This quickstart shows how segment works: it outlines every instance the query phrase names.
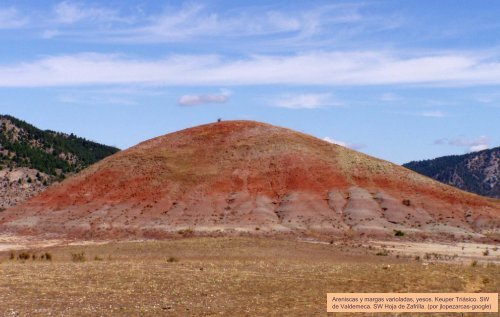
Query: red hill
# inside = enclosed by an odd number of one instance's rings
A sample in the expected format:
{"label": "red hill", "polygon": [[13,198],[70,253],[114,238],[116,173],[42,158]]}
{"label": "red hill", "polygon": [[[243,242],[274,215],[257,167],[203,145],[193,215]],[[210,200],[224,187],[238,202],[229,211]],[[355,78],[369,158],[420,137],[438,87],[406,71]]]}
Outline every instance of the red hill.
{"label": "red hill", "polygon": [[0,213],[0,229],[20,233],[50,233],[82,237],[159,236],[165,233],[188,229],[201,232],[230,232],[243,231],[253,233],[310,233],[330,235],[356,234],[363,235],[393,235],[394,230],[400,230],[409,235],[470,236],[479,237],[487,233],[498,233],[500,225],[500,200],[485,198],[464,192],[417,174],[403,167],[344,148],[295,131],[250,121],[228,121],[190,128],[146,141],[103,160],[21,205]]}

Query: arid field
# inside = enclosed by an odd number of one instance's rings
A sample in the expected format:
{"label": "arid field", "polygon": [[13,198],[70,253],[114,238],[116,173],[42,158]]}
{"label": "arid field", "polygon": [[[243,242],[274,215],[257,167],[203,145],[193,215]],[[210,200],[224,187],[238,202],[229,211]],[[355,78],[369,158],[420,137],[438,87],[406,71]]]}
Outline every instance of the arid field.
{"label": "arid field", "polygon": [[[326,316],[326,292],[498,292],[500,288],[500,266],[497,261],[500,251],[489,249],[489,255],[479,255],[477,263],[472,257],[448,256],[438,253],[426,253],[418,258],[398,252],[400,244],[376,244],[352,242],[317,243],[261,238],[208,238],[193,237],[164,241],[111,242],[96,244],[55,246],[28,250],[4,251],[0,253],[0,316]],[[30,259],[17,259],[24,254]]]}

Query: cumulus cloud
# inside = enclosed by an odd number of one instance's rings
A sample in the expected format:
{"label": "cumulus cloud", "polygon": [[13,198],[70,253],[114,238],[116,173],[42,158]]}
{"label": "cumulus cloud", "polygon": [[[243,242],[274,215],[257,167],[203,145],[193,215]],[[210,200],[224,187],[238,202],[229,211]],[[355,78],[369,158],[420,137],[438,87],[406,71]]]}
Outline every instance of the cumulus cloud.
{"label": "cumulus cloud", "polygon": [[293,109],[312,109],[321,108],[326,106],[336,104],[332,100],[331,94],[327,93],[322,94],[286,94],[278,97],[272,100],[272,105],[279,107]]}
{"label": "cumulus cloud", "polygon": [[461,138],[456,138],[450,139],[444,138],[435,140],[434,144],[441,145],[448,145],[460,147],[463,147],[467,149],[467,151],[472,152],[484,150],[489,148],[489,144],[490,140],[488,136],[481,136],[475,139]]}
{"label": "cumulus cloud", "polygon": [[212,103],[221,104],[226,103],[229,99],[231,92],[227,90],[223,90],[218,94],[211,94],[185,95],[181,96],[178,100],[178,104],[182,106],[193,106]]}
{"label": "cumulus cloud", "polygon": [[361,144],[357,144],[341,141],[333,139],[329,137],[324,137],[323,140],[330,143],[339,145],[345,147],[355,150],[357,150],[361,149],[365,147],[365,145]]}
{"label": "cumulus cloud", "polygon": [[[404,57],[384,52],[310,52],[293,55],[252,55],[247,57],[229,58],[216,55],[172,55],[154,60],[134,59],[114,54],[103,54],[89,53],[83,54],[51,56],[15,64],[0,65],[0,87],[64,86],[94,84],[125,84],[140,83],[162,85],[212,85],[223,86],[280,84],[285,85],[334,85],[338,86],[357,85],[417,84],[457,86],[487,84],[500,84],[500,62],[483,59],[480,55],[446,54],[415,57]],[[297,96],[306,107],[315,107],[326,98],[324,94],[313,96]],[[290,102],[289,107],[299,106]]]}

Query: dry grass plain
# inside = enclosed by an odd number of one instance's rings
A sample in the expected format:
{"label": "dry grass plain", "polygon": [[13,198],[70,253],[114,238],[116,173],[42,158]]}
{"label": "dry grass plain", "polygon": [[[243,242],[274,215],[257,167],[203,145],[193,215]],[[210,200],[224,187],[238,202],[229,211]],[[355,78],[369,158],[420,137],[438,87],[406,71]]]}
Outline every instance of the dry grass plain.
{"label": "dry grass plain", "polygon": [[[326,292],[498,292],[500,288],[500,266],[496,264],[445,263],[421,260],[408,256],[376,256],[381,250],[355,244],[315,244],[296,241],[259,238],[193,238],[163,241],[113,242],[102,244],[58,246],[29,251],[40,255],[48,251],[52,256],[52,261],[40,260],[10,260],[9,252],[0,253],[0,316],[326,316]],[[84,253],[85,261],[73,262],[71,254]],[[356,317],[362,314],[349,314]]]}

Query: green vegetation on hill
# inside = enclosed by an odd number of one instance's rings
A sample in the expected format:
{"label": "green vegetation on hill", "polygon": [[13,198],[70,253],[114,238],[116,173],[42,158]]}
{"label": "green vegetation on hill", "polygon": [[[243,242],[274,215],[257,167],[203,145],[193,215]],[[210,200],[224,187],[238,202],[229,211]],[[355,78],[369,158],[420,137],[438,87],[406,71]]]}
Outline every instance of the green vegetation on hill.
{"label": "green vegetation on hill", "polygon": [[64,174],[77,172],[82,169],[102,159],[119,151],[119,149],[113,147],[107,146],[78,137],[72,134],[68,135],[48,130],[44,131],[37,128],[23,121],[7,115],[0,115],[0,168],[7,167],[27,167],[35,169],[52,176],[64,177]]}
{"label": "green vegetation on hill", "polygon": [[446,184],[451,185],[470,192],[485,196],[496,198],[500,198],[500,174],[499,170],[500,160],[500,147],[494,148],[462,155],[451,155],[429,160],[415,161],[404,164],[403,166],[424,175],[435,179]]}

